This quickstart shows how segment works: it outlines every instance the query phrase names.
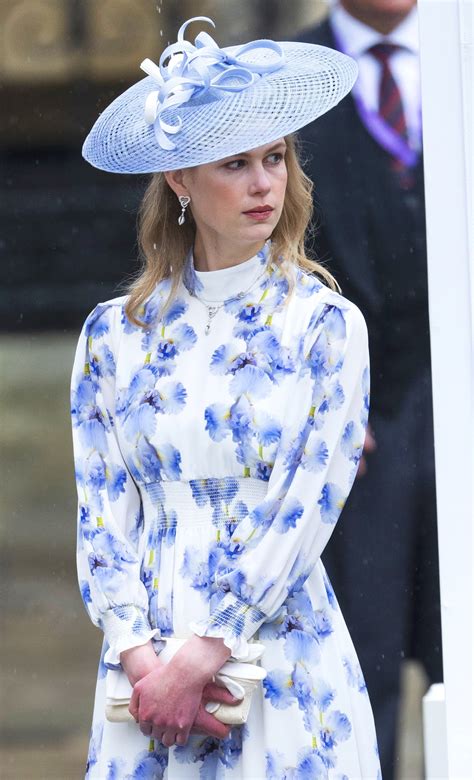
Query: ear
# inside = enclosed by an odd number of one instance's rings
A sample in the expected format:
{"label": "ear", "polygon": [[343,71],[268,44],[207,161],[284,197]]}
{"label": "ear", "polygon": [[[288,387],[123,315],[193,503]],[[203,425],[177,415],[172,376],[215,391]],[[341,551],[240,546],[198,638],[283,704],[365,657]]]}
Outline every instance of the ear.
{"label": "ear", "polygon": [[183,169],[176,169],[178,170],[168,171],[164,172],[165,179],[170,187],[177,196],[178,197],[184,195],[188,196],[191,195],[184,184],[183,177],[184,172]]}

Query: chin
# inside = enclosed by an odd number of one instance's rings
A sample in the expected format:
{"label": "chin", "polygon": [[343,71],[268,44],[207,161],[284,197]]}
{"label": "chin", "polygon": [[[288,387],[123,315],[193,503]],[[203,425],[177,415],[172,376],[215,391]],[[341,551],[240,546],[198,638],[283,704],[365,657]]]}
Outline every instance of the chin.
{"label": "chin", "polygon": [[256,235],[265,239],[271,236],[276,227],[276,223],[264,222],[266,223],[257,223],[248,231],[248,235],[253,237],[255,239]]}

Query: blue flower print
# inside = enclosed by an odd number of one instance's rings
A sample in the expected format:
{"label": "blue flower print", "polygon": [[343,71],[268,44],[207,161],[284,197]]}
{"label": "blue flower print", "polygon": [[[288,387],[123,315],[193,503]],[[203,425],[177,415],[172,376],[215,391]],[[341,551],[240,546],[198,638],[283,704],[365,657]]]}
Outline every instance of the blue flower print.
{"label": "blue flower print", "polygon": [[83,506],[81,511],[86,514],[81,518],[81,528],[85,531],[90,518],[90,509],[98,516],[103,512],[104,506],[103,491],[105,487],[110,501],[116,501],[125,490],[127,475],[123,466],[110,462],[108,466],[100,453],[93,450],[89,457],[84,461],[78,461],[76,465],[76,476],[77,484],[83,487],[84,492],[88,499],[88,507]]}
{"label": "blue flower print", "polygon": [[298,298],[306,298],[313,297],[318,291],[322,290],[323,286],[321,282],[313,275],[304,274],[300,272],[297,274],[297,278],[295,286],[295,292]]}
{"label": "blue flower print", "polygon": [[363,430],[353,422],[355,421],[350,421],[346,424],[341,441],[341,449],[345,456],[355,464],[357,465],[361,456],[364,439]]}
{"label": "blue flower print", "polygon": [[[313,687],[314,684],[313,679],[303,664],[296,663],[293,669],[292,675],[293,691],[295,697],[298,703],[300,710],[304,713],[304,717],[307,718],[313,714],[313,709],[316,703],[315,693]],[[305,723],[307,730],[312,731],[312,728]]]}
{"label": "blue flower print", "polygon": [[272,705],[278,709],[286,709],[294,702],[293,681],[291,675],[285,671],[276,669],[269,671],[262,682],[265,693],[265,698],[269,699]]}
{"label": "blue flower print", "polygon": [[218,442],[222,441],[230,432],[230,427],[228,422],[229,418],[229,410],[222,404],[216,403],[209,406],[205,409],[204,416],[206,425],[205,428],[213,441]]}
{"label": "blue flower print", "polygon": [[112,427],[109,419],[98,405],[96,398],[96,390],[89,375],[87,375],[78,384],[72,395],[72,407],[71,411],[73,426],[78,428],[81,442],[86,450],[95,449],[104,455],[108,450],[106,438],[106,434]]}
{"label": "blue flower print", "polygon": [[[154,343],[149,338],[145,345],[148,349],[147,358],[155,368],[159,376],[171,375],[176,369],[176,364],[175,360],[181,353],[191,349],[197,343],[197,337],[193,328],[189,325],[185,323],[180,323],[166,329],[166,322],[159,329],[159,337],[154,336]],[[179,316],[187,310],[187,305],[183,308],[175,309],[173,313]]]}
{"label": "blue flower print", "polygon": [[135,765],[132,773],[126,776],[125,780],[163,780],[164,775],[168,762],[168,750],[159,743],[151,739],[149,749],[142,752],[138,755],[135,761]]}
{"label": "blue flower print", "polygon": [[114,376],[116,371],[115,360],[112,352],[107,344],[102,344],[94,347],[90,353],[89,367],[90,373],[94,378]]}
{"label": "blue flower print", "polygon": [[[155,325],[158,321],[161,309],[168,297],[172,285],[171,278],[164,278],[155,289],[154,294],[138,309],[138,319],[146,325],[151,326]],[[129,321],[125,314],[125,308],[122,306],[121,317],[121,323],[124,333],[129,334],[137,332],[143,333],[143,328]]]}
{"label": "blue flower print", "polygon": [[314,620],[315,628],[318,638],[321,640],[333,633],[333,626],[329,616],[325,609],[321,609],[314,612]]}
{"label": "blue flower print", "polygon": [[315,473],[321,471],[326,464],[329,456],[329,451],[326,442],[315,437],[310,437],[302,455],[301,462],[302,467],[307,470]]}
{"label": "blue flower print", "polygon": [[[224,557],[219,563],[216,575],[216,582],[221,589],[225,588],[226,590],[230,588],[235,595],[248,605],[252,605],[258,602],[264,595],[274,582],[274,578],[262,573],[253,586],[248,583],[246,575],[242,572],[226,565],[226,560]],[[240,624],[236,624],[235,628],[237,636],[241,635]]]}
{"label": "blue flower print", "polygon": [[228,425],[232,435],[233,441],[239,444],[243,447],[251,445],[252,434],[256,431],[253,425],[254,409],[248,396],[246,394],[240,396],[231,406],[228,412]]}
{"label": "blue flower print", "polygon": [[294,780],[328,780],[328,775],[327,766],[318,750],[304,749],[298,756],[299,761],[294,776]]}
{"label": "blue flower print", "polygon": [[303,631],[297,630],[293,630],[287,634],[284,647],[285,656],[293,663],[308,663],[317,664],[320,657],[320,651],[319,644],[313,636]]}
{"label": "blue flower print", "polygon": [[126,391],[121,391],[118,398],[117,409],[117,415],[123,422],[125,434],[130,441],[140,434],[149,438],[154,434],[156,427],[156,414],[178,414],[183,408],[186,401],[186,391],[181,382],[170,381],[161,384],[159,390],[155,387],[158,374],[156,367],[151,365],[146,365],[134,374]]}
{"label": "blue flower print", "polygon": [[336,746],[338,742],[347,740],[350,736],[352,728],[349,720],[347,716],[339,711],[332,711],[325,716],[324,724],[320,730],[320,737],[325,748],[330,749]]}
{"label": "blue flower print", "polygon": [[342,407],[345,400],[345,396],[343,388],[336,374],[330,382],[327,389],[324,389],[324,384],[321,382],[316,382],[313,397],[314,412],[313,414],[314,418],[312,424],[317,431],[324,425],[325,416],[329,412],[334,411]]}
{"label": "blue flower print", "polygon": [[270,392],[272,385],[267,373],[259,367],[251,364],[247,364],[242,366],[239,370],[235,372],[229,388],[231,392],[234,396],[240,396],[245,393],[248,397],[252,397],[258,399],[266,397]]}
{"label": "blue flower print", "polygon": [[118,500],[120,493],[125,493],[125,485],[127,478],[126,470],[120,465],[111,463],[109,467],[106,471],[106,485],[109,498],[111,502]]}
{"label": "blue flower print", "polygon": [[166,326],[170,325],[178,319],[187,311],[188,306],[181,298],[175,299],[161,319],[161,322]]}
{"label": "blue flower print", "polygon": [[125,761],[122,758],[118,757],[114,758],[108,762],[107,774],[104,780],[121,780],[123,777],[123,770],[125,765]]}
{"label": "blue flower print", "polygon": [[319,751],[311,748],[304,748],[298,752],[298,763],[296,767],[291,767],[286,764],[283,754],[278,751],[268,751],[266,755],[266,780],[328,780],[328,768]]}
{"label": "blue flower print", "polygon": [[283,754],[278,751],[268,751],[265,755],[266,765],[265,776],[267,780],[289,780],[289,777],[286,772],[284,764],[285,764],[285,760]]}
{"label": "blue flower print", "polygon": [[337,520],[345,502],[345,495],[342,489],[335,483],[326,483],[323,488],[321,493],[321,497],[318,502],[321,508],[321,517],[324,523],[335,523]]}
{"label": "blue flower print", "polygon": [[321,678],[315,681],[314,686],[314,692],[315,702],[320,711],[324,712],[327,710],[334,700],[336,692],[326,681]]}
{"label": "blue flower print", "polygon": [[90,603],[91,603],[90,585],[89,585],[88,581],[84,580],[80,581],[80,586],[81,596],[85,604]]}
{"label": "blue flower print", "polygon": [[[79,508],[78,537],[78,544],[82,551],[84,548],[83,540],[87,540],[97,532],[97,523],[96,518],[91,516],[91,507],[80,503]],[[83,484],[82,481],[78,484]]]}
{"label": "blue flower print", "polygon": [[301,502],[295,496],[287,496],[283,501],[279,510],[272,524],[272,527],[277,533],[284,534],[291,528],[295,528],[299,518],[301,518],[304,512],[304,508]]}
{"label": "blue flower print", "polygon": [[148,481],[153,482],[161,480],[163,473],[167,479],[172,480],[179,479],[181,472],[181,454],[172,444],[166,443],[160,445],[156,447],[151,444],[146,437],[140,436],[132,452],[133,462],[131,465],[133,474],[136,480],[144,479]]}
{"label": "blue flower print", "polygon": [[202,508],[209,503],[212,509],[212,519],[214,524],[221,528],[225,524],[228,531],[248,514],[248,509],[245,503],[241,500],[234,501],[238,494],[239,488],[238,480],[232,477],[223,478],[212,478],[200,480],[191,480],[190,484],[193,497],[197,505]]}
{"label": "blue flower print", "polygon": [[172,609],[172,594],[170,590],[163,595],[158,585],[158,577],[153,577],[148,587],[149,595],[149,613],[151,622],[154,628],[159,628],[161,636],[169,636],[173,634]]}
{"label": "blue flower print", "polygon": [[203,780],[213,780],[222,773],[219,767],[232,768],[236,766],[242,752],[242,743],[246,733],[246,726],[232,728],[228,737],[223,740],[218,740],[212,737],[202,737],[195,735],[189,738],[187,745],[177,747],[174,754],[178,762],[182,764],[202,764],[199,768],[199,777]]}
{"label": "blue flower print", "polygon": [[316,693],[314,687],[314,682],[311,675],[303,664],[297,663],[294,667],[291,677],[293,684],[293,692],[302,715],[303,727],[312,735],[318,727],[319,712],[317,708]]}
{"label": "blue flower print", "polygon": [[256,410],[253,416],[252,425],[257,440],[261,445],[265,447],[278,442],[281,436],[282,428],[281,424],[267,413],[261,410]]}
{"label": "blue flower print", "polygon": [[98,304],[94,310],[89,316],[86,322],[85,335],[90,345],[92,340],[99,339],[110,332],[110,309],[102,304]]}
{"label": "blue flower print", "polygon": [[325,570],[324,570],[323,574],[323,578],[325,587],[326,595],[329,603],[332,608],[336,611],[338,606],[337,600],[333,589],[329,579]]}
{"label": "blue flower print", "polygon": [[222,553],[222,549],[216,545],[211,545],[207,557],[203,559],[202,551],[188,546],[185,550],[180,573],[184,578],[189,580],[192,588],[199,591],[204,591],[206,601],[209,596],[208,592],[211,588],[218,563]]}
{"label": "blue flower print", "polygon": [[272,331],[268,328],[258,332],[249,340],[245,351],[240,351],[230,344],[222,345],[213,352],[210,367],[212,372],[221,375],[229,374],[234,377],[229,387],[235,396],[245,393],[256,398],[265,397],[270,391],[272,383],[278,383],[282,377],[294,371],[294,365],[287,348],[282,347]]}
{"label": "blue flower print", "polygon": [[346,657],[343,658],[343,663],[346,673],[347,681],[350,686],[361,693],[366,693],[367,691],[365,680],[363,676],[362,670],[356,657],[352,658]]}
{"label": "blue flower print", "polygon": [[305,590],[295,589],[286,600],[277,618],[273,621],[265,624],[260,630],[262,636],[286,637],[292,632],[296,630],[303,632],[311,636],[319,643],[323,642],[333,631],[333,627],[327,611],[323,609],[315,610]]}
{"label": "blue flower print", "polygon": [[[236,319],[246,325],[257,323],[262,312],[263,307],[261,302],[256,303],[252,302],[245,302],[236,312]],[[249,330],[244,330],[239,332],[249,334]],[[228,310],[231,310],[231,306],[228,306]]]}
{"label": "blue flower print", "polygon": [[117,581],[117,573],[121,572],[124,563],[129,563],[134,561],[134,557],[129,553],[125,545],[108,532],[98,528],[97,532],[88,540],[94,550],[88,554],[89,567],[92,575],[102,581],[102,587],[113,592],[113,590],[120,587],[120,577]]}
{"label": "blue flower print", "polygon": [[[238,461],[248,470],[248,474],[268,482],[273,463],[275,447],[281,436],[281,424],[265,412],[254,408],[246,393],[239,396],[229,408],[217,402],[206,408],[205,413],[206,429],[213,440],[220,443],[230,433],[236,444],[236,456]],[[270,451],[264,454],[264,449],[269,447]]]}
{"label": "blue flower print", "polygon": [[237,348],[228,343],[219,346],[214,352],[211,358],[210,367],[211,372],[217,375],[224,375],[228,373],[233,373],[233,368],[235,361],[239,359],[239,353]]}
{"label": "blue flower print", "polygon": [[[318,325],[325,324],[319,336],[311,347],[306,359],[306,365],[310,370],[311,376],[315,381],[331,376],[340,370],[342,363],[342,350],[346,333],[346,327],[343,312],[337,307],[326,305],[322,313],[317,309],[313,316],[317,319]],[[312,322],[309,327],[311,330]]]}
{"label": "blue flower print", "polygon": [[367,367],[363,370],[362,379],[363,407],[361,410],[360,417],[360,421],[364,429],[366,428],[368,421],[370,402],[370,375],[369,368]]}
{"label": "blue flower print", "polygon": [[103,723],[99,723],[91,729],[91,734],[89,744],[89,748],[86,766],[86,778],[91,770],[97,762],[98,755],[100,751],[103,735]]}
{"label": "blue flower print", "polygon": [[144,517],[143,504],[141,503],[139,508],[137,512],[135,513],[134,522],[130,529],[128,536],[131,542],[137,547],[144,525]]}

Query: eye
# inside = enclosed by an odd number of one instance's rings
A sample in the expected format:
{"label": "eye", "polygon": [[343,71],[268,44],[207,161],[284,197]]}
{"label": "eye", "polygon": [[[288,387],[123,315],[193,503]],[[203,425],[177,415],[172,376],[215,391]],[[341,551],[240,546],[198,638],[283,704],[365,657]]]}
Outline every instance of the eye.
{"label": "eye", "polygon": [[270,164],[275,165],[282,161],[283,159],[283,154],[279,152],[275,152],[271,154],[265,159],[270,160]]}
{"label": "eye", "polygon": [[226,163],[225,167],[230,170],[238,170],[245,164],[245,160],[243,159],[236,159]]}

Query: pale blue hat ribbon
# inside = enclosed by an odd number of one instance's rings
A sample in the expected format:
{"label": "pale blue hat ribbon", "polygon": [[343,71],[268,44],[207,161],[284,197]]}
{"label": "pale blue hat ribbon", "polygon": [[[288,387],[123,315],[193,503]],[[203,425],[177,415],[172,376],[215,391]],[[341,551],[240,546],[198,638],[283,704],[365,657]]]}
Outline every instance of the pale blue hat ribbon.
{"label": "pale blue hat ribbon", "polygon": [[[195,39],[195,45],[183,39],[186,28],[191,22],[199,20],[206,21],[215,27],[214,22],[210,18],[198,16],[187,20],[179,29],[176,43],[169,45],[162,53],[158,67],[151,59],[145,59],[139,66],[160,85],[160,89],[149,93],[145,102],[144,118],[146,123],[154,126],[155,135],[159,145],[166,150],[172,150],[177,147],[168,136],[178,134],[182,127],[182,119],[178,115],[176,124],[169,124],[161,117],[164,111],[173,107],[183,105],[209,88],[230,92],[239,92],[253,85],[261,76],[278,70],[285,65],[285,57],[279,44],[271,40],[263,39],[250,42],[239,47],[232,55],[220,48],[211,36],[204,32],[200,32]],[[239,59],[242,55],[257,49],[269,49],[277,55],[268,63],[250,63],[246,60]],[[221,69],[216,75],[216,67]],[[163,64],[169,59],[167,65]]]}

